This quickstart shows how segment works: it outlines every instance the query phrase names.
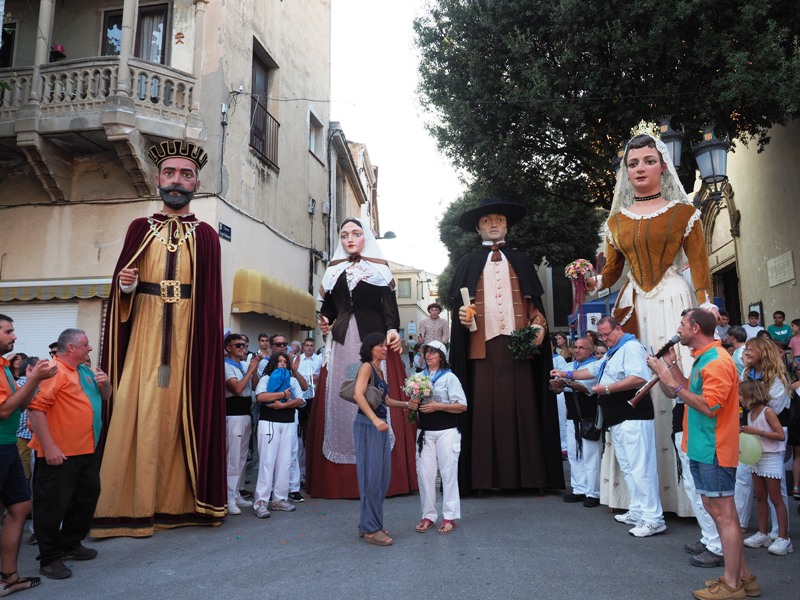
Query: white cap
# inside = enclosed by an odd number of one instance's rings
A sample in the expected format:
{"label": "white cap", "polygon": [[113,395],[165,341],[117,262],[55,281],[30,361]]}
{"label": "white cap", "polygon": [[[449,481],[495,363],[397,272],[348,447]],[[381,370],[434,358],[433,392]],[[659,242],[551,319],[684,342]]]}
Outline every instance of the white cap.
{"label": "white cap", "polygon": [[422,347],[423,354],[425,350],[428,347],[434,348],[442,353],[446,361],[448,358],[448,352],[446,347],[441,341],[435,340],[430,342],[425,342]]}

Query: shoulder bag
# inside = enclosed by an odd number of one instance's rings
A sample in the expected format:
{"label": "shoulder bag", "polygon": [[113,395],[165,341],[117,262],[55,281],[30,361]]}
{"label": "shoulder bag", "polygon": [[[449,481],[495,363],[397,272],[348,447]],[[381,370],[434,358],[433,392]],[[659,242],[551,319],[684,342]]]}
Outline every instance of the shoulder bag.
{"label": "shoulder bag", "polygon": [[[374,373],[371,373],[370,378],[365,393],[366,400],[372,410],[376,410],[381,404],[383,400],[383,392],[377,387],[373,385]],[[356,378],[342,381],[339,392],[339,396],[343,399],[356,405],[355,396],[354,398]]]}

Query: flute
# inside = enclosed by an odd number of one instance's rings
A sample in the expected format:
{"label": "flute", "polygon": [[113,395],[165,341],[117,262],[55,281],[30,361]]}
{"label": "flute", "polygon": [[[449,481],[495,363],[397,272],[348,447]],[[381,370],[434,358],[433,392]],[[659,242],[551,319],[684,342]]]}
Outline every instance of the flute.
{"label": "flute", "polygon": [[[651,379],[644,384],[628,402],[635,409],[637,405],[641,400],[659,380],[658,375],[654,375]],[[680,336],[676,334],[654,355],[657,359],[663,357],[671,347],[680,342]]]}

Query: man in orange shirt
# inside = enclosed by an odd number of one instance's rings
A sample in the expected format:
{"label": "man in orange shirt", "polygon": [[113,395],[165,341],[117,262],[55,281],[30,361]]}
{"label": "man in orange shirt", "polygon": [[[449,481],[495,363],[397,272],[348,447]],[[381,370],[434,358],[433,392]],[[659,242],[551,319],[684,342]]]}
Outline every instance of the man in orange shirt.
{"label": "man in orange shirt", "polygon": [[81,543],[88,533],[100,492],[99,461],[96,449],[101,431],[102,402],[110,397],[111,386],[107,375],[99,369],[93,371],[86,365],[92,348],[84,331],[77,329],[67,329],[59,335],[57,356],[58,374],[43,383],[29,408],[29,422],[34,435],[30,445],[37,455],[33,481],[33,510],[40,555],[40,573],[51,579],[63,579],[71,576],[72,571],[64,565],[63,560],[89,560],[97,557],[97,551],[84,547]]}
{"label": "man in orange shirt", "polygon": [[56,366],[46,361],[41,361],[31,370],[27,383],[18,389],[8,363],[3,355],[13,351],[16,338],[12,318],[0,313],[0,364],[3,372],[0,376],[0,513],[4,507],[7,512],[0,535],[0,597],[39,585],[40,577],[22,578],[17,572],[17,560],[25,521],[31,510],[30,493],[16,444],[16,431],[19,427],[20,411],[28,407],[38,385],[44,380],[56,374]]}
{"label": "man in orange shirt", "polygon": [[671,368],[677,359],[673,348],[661,359],[650,356],[647,363],[658,376],[663,390],[669,395],[685,402],[683,450],[689,456],[691,472],[697,493],[701,495],[703,505],[717,526],[724,556],[725,570],[723,577],[706,581],[706,587],[692,592],[697,600],[723,600],[760,595],[757,579],[750,571],[743,553],[743,542],[734,500],[735,477],[739,450],[738,376],[734,361],[715,337],[716,317],[707,310],[696,308],[684,311],[677,331],[682,344],[691,348],[694,361],[689,380],[679,370]]}

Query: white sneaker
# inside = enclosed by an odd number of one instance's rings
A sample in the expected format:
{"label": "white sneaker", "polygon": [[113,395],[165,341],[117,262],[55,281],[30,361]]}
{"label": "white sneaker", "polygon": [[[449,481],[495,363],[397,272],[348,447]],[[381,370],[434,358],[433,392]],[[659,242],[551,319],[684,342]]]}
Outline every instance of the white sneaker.
{"label": "white sneaker", "polygon": [[283,511],[290,512],[296,510],[296,506],[290,503],[286,500],[279,500],[270,503],[269,508],[274,511]]}
{"label": "white sneaker", "polygon": [[790,539],[778,537],[773,543],[769,546],[768,551],[770,554],[783,556],[793,552],[792,544]]}
{"label": "white sneaker", "polygon": [[241,514],[241,511],[237,504],[235,500],[233,501],[229,501],[228,504],[228,514],[231,515],[237,515]]}
{"label": "white sneaker", "polygon": [[770,546],[772,542],[768,534],[763,533],[759,531],[754,534],[743,540],[744,545],[750,548],[757,548]]}
{"label": "white sneaker", "polygon": [[642,538],[653,536],[664,532],[667,528],[665,524],[653,524],[642,522],[628,532],[635,537]]}
{"label": "white sneaker", "polygon": [[629,512],[624,513],[615,515],[614,518],[617,522],[629,525],[633,525],[635,526],[639,524],[640,520],[636,518]]}
{"label": "white sneaker", "polygon": [[254,507],[254,511],[257,517],[262,519],[270,517],[270,512],[265,504],[259,504]]}
{"label": "white sneaker", "polygon": [[248,508],[253,506],[253,502],[245,499],[241,496],[237,496],[236,500],[235,501],[236,505],[241,508]]}

